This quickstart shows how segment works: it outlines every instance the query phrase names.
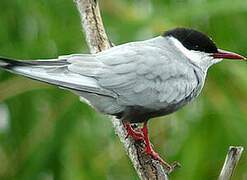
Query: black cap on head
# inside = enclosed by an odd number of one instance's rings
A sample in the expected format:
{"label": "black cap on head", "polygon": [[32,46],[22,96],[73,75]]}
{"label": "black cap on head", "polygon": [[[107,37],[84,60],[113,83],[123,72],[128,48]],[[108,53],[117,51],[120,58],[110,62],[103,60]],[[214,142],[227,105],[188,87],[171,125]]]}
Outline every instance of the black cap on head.
{"label": "black cap on head", "polygon": [[216,46],[214,42],[206,35],[196,30],[191,29],[187,28],[177,28],[164,32],[163,36],[165,37],[170,36],[174,37],[180,41],[186,48],[190,50],[194,50],[209,53],[217,53],[218,51]]}

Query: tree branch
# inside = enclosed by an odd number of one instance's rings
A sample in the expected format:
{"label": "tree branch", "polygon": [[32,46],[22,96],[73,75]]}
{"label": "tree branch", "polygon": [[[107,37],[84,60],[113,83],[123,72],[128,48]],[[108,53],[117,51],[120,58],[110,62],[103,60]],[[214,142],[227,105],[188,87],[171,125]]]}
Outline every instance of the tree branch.
{"label": "tree branch", "polygon": [[240,146],[238,147],[230,146],[229,149],[228,153],[225,160],[224,164],[219,177],[219,180],[230,180],[234,170],[240,158],[244,148]]}
{"label": "tree branch", "polygon": [[[169,180],[160,162],[151,158],[150,156],[140,153],[144,150],[145,144],[142,142],[137,142],[130,138],[126,139],[126,131],[122,121],[113,117],[111,117],[112,122],[115,129],[115,133],[119,136],[120,140],[123,144],[126,151],[130,159],[140,178],[144,180],[152,179],[157,180]],[[90,49],[91,53],[96,53],[107,49],[111,47],[112,45],[108,39],[104,29],[103,23],[100,14],[100,12],[97,0],[74,0],[81,17],[81,21],[83,30],[86,37],[87,42]]]}
{"label": "tree branch", "polygon": [[74,0],[75,3],[79,12],[81,19],[82,28],[88,45],[91,52],[92,53],[97,53],[101,51],[105,50],[111,47],[113,47],[112,46],[105,32],[105,31],[101,17],[100,12],[98,5],[97,0]]}

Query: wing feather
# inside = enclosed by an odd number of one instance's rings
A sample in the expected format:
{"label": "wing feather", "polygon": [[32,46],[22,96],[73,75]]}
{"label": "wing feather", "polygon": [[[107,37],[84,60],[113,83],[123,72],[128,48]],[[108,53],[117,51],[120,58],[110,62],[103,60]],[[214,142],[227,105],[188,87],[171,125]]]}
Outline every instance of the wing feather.
{"label": "wing feather", "polygon": [[125,106],[144,106],[148,108],[156,108],[158,109],[172,103],[176,103],[181,101],[192,94],[198,85],[193,69],[190,64],[185,64],[189,61],[178,60],[177,58],[172,58],[171,53],[163,47],[157,47],[157,42],[151,41],[137,42],[121,45],[99,53],[91,57],[83,56],[83,61],[77,56],[73,56],[69,58],[68,62],[70,62],[69,70],[76,73],[96,79],[99,86],[103,89],[117,94],[119,104]]}
{"label": "wing feather", "polygon": [[[100,54],[95,57],[105,65],[105,76],[98,76],[97,79],[102,87],[113,91],[118,95],[118,99],[120,104],[131,106],[143,106],[153,108],[159,108],[165,104],[174,103],[181,101],[192,93],[198,86],[194,72],[191,66],[182,61],[177,61],[173,59],[162,49],[153,48],[154,44],[148,44],[136,43],[135,46],[126,46],[119,49],[114,49],[111,51],[120,51],[113,61],[112,56],[107,55],[108,52],[104,52],[102,56]],[[111,52],[113,54],[117,54],[117,52]],[[186,75],[191,72],[190,76]],[[118,62],[114,60],[118,58]],[[106,69],[108,69],[108,73]]]}

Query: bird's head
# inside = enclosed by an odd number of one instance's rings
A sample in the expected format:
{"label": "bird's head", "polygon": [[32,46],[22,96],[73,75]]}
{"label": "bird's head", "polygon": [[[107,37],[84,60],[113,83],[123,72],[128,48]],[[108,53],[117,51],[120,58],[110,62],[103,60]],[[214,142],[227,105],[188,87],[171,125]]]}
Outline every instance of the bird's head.
{"label": "bird's head", "polygon": [[162,36],[168,38],[175,46],[180,52],[189,58],[191,62],[200,67],[206,70],[206,69],[212,65],[221,61],[224,59],[240,59],[245,60],[246,58],[235,53],[222,50],[217,48],[216,44],[212,41],[213,40],[203,33],[199,32],[199,31],[187,28],[177,28],[165,32]]}

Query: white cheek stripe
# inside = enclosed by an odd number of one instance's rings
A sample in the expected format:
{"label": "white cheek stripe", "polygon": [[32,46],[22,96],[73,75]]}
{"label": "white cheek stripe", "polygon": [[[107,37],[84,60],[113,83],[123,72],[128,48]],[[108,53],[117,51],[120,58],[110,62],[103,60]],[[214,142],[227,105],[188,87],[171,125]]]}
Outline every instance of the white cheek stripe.
{"label": "white cheek stripe", "polygon": [[200,67],[202,70],[207,71],[208,68],[212,65],[221,61],[223,60],[221,59],[215,59],[212,57],[207,53],[201,52],[199,51],[189,50],[185,47],[184,47],[180,41],[173,37],[169,37],[169,38],[173,43],[186,57],[190,59],[190,61]]}
{"label": "white cheek stripe", "polygon": [[175,38],[174,37],[170,37],[170,39],[179,50],[186,56],[191,60],[192,60],[192,61],[196,59],[198,60],[202,58],[202,56],[198,53],[194,52],[196,51],[190,50],[189,50],[183,46],[181,42]]}

